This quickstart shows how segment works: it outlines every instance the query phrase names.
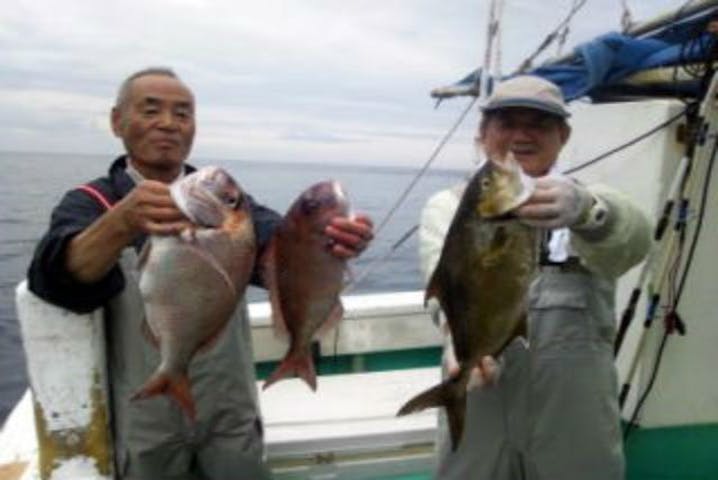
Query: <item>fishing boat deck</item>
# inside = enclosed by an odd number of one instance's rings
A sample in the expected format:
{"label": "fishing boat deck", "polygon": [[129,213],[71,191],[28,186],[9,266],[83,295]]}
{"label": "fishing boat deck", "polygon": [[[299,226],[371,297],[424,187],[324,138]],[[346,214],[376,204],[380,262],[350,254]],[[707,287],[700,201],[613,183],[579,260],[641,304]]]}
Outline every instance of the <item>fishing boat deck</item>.
{"label": "fishing boat deck", "polygon": [[[418,475],[431,469],[436,422],[436,411],[427,411],[404,417],[396,417],[396,413],[403,403],[417,393],[439,381],[439,369],[434,367],[393,371],[320,376],[317,392],[312,392],[302,380],[286,379],[259,393],[264,417],[268,461],[276,479],[363,478],[361,472],[373,471],[373,478],[387,478],[410,475]],[[1,437],[6,443],[0,445],[0,480],[33,480],[37,478],[37,445],[34,429],[27,427],[34,424],[31,396],[28,391],[8,421]]]}
{"label": "fishing boat deck", "polygon": [[404,417],[396,417],[396,412],[411,397],[438,382],[440,377],[439,368],[416,369],[325,376],[320,378],[317,392],[312,392],[301,380],[295,379],[279,382],[261,394],[260,401],[265,418],[268,459],[276,478],[335,478],[329,471],[344,478],[352,477],[347,472],[359,466],[366,472],[368,464],[375,464],[374,472],[378,477],[430,470],[436,426],[436,409]]}

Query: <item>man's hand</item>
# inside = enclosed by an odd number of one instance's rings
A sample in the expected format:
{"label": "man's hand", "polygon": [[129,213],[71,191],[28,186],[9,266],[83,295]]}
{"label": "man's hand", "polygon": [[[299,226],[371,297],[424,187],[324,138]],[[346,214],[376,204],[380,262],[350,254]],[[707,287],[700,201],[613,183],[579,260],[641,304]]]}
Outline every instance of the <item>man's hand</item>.
{"label": "man's hand", "polygon": [[346,259],[359,256],[373,238],[373,223],[369,217],[363,214],[359,214],[350,218],[337,216],[332,219],[325,230],[326,235],[330,238],[332,254],[339,258]]}
{"label": "man's hand", "polygon": [[66,254],[66,266],[70,274],[77,280],[84,283],[91,283],[99,280],[115,265],[123,249],[133,241],[139,234],[168,235],[177,233],[190,224],[176,206],[169,193],[169,187],[164,183],[146,180],[140,183],[125,197],[87,228],[78,234],[70,241]]}
{"label": "man's hand", "polygon": [[158,181],[146,180],[137,185],[129,194],[116,204],[114,213],[131,240],[138,234],[159,235],[170,235],[178,233],[190,224],[176,205],[171,197],[168,185]]}
{"label": "man's hand", "polygon": [[[487,385],[493,385],[497,380],[500,373],[499,365],[493,357],[488,355],[481,358],[480,362],[472,369],[467,386],[467,391],[483,387]],[[455,356],[453,345],[451,338],[451,334],[447,334],[445,338],[444,352],[442,358],[442,364],[446,371],[448,376],[451,377],[458,375],[460,370],[460,366]]]}
{"label": "man's hand", "polygon": [[536,179],[536,189],[526,203],[517,208],[515,212],[519,219],[526,224],[536,227],[550,229],[569,227],[573,227],[583,219],[591,207],[594,201],[593,197],[585,187],[566,176],[559,175],[543,176]]}

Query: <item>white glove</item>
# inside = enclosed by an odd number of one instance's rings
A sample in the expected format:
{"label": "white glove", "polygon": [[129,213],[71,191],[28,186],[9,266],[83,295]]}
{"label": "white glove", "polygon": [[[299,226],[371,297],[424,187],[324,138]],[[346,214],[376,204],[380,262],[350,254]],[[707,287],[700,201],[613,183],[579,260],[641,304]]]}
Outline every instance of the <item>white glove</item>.
{"label": "white glove", "polygon": [[[494,358],[490,356],[484,356],[478,365],[473,368],[467,385],[467,391],[489,385],[493,385],[497,380],[500,372],[498,364]],[[442,365],[450,378],[459,374],[460,367],[455,355],[451,334],[446,333],[442,359]]]}
{"label": "white glove", "polygon": [[522,222],[528,225],[540,228],[551,229],[573,227],[583,222],[595,201],[593,196],[584,186],[568,177],[561,175],[551,175],[542,177],[536,179],[534,191],[528,201],[516,209],[515,213]]}

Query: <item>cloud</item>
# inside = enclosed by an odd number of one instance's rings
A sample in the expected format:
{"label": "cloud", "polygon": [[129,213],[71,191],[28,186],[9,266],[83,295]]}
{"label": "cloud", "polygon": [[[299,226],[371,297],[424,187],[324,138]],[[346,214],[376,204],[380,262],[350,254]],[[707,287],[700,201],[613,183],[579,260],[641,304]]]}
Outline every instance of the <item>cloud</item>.
{"label": "cloud", "polygon": [[[149,65],[171,65],[194,90],[198,101],[198,135],[195,145],[195,155],[285,160],[295,158],[337,162],[414,163],[429,154],[466,103],[457,99],[435,110],[427,92],[434,87],[455,81],[478,65],[482,59],[487,1],[467,0],[440,2],[433,0],[267,0],[260,2],[245,0],[133,0],[102,2],[91,0],[65,0],[61,7],[53,0],[17,0],[3,12],[0,27],[0,119],[2,148],[114,154],[118,146],[107,125],[107,115],[119,82],[131,72]],[[527,0],[507,1],[503,19],[503,63],[505,72],[514,67],[539,44],[570,7],[571,0],[554,0],[551,6]],[[589,2],[574,23],[572,41],[584,40],[617,24],[621,11]],[[644,16],[672,6],[669,0],[647,0],[636,6]],[[462,129],[456,142],[468,139],[474,123],[470,120]],[[463,165],[465,146],[448,147]]]}

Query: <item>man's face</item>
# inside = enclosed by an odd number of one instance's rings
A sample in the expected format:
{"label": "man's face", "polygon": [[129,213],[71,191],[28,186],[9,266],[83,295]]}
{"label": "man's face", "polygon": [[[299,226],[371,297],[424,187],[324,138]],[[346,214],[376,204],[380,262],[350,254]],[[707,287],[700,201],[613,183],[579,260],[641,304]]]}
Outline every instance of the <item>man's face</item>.
{"label": "man's face", "polygon": [[194,99],[188,88],[177,79],[162,75],[147,75],[135,79],[131,85],[129,93],[122,104],[112,110],[112,125],[115,135],[122,140],[134,166],[147,178],[166,180],[174,178],[180,171],[183,163],[189,154],[195,133],[194,109]]}
{"label": "man's face", "polygon": [[523,169],[528,175],[536,177],[546,175],[557,159],[561,149],[568,139],[570,134],[570,128],[559,117],[537,110],[526,108],[507,108],[490,113],[480,128],[477,140],[481,145],[489,158],[503,158],[508,152],[512,152]]}

